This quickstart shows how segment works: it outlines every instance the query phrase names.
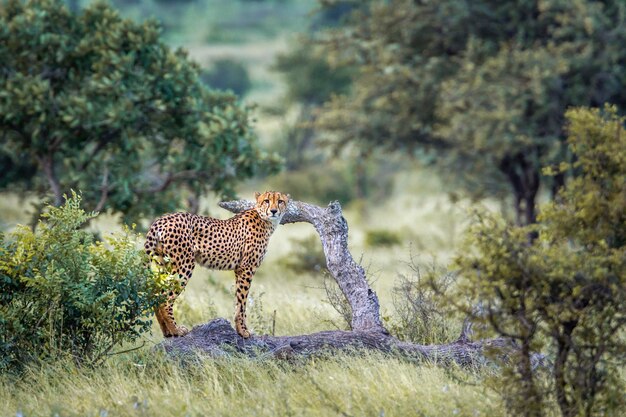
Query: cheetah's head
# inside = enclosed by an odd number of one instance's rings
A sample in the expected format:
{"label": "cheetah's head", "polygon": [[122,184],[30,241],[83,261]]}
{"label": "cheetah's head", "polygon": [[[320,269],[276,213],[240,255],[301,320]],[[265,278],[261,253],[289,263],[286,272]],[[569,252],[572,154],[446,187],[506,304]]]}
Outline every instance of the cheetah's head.
{"label": "cheetah's head", "polygon": [[255,193],[256,203],[256,209],[262,219],[273,222],[275,226],[279,224],[284,214],[285,214],[290,197],[289,195],[274,191],[267,191],[264,193]]}

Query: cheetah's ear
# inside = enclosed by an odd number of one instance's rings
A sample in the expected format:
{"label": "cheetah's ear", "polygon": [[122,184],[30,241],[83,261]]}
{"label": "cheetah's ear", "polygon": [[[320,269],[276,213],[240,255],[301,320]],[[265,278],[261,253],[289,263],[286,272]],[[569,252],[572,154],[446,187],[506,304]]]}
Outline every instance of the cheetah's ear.
{"label": "cheetah's ear", "polygon": [[261,194],[259,192],[255,192],[254,194],[255,196],[255,200],[258,199]]}

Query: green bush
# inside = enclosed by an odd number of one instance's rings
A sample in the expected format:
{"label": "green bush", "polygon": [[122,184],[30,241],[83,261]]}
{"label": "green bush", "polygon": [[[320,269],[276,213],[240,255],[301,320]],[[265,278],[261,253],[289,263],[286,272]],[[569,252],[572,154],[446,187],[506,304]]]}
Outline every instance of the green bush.
{"label": "green bush", "polygon": [[104,360],[114,347],[135,341],[151,328],[151,320],[148,315],[158,302],[157,280],[146,266],[146,260],[138,243],[137,235],[127,228],[124,232],[107,238],[105,242],[95,241],[93,235],[80,227],[97,215],[83,211],[80,207],[81,198],[74,194],[61,208],[49,207],[34,232],[26,227],[20,227],[6,236],[0,233],[0,370],[18,370],[24,364],[37,360],[49,361],[69,357],[81,364],[96,364]]}
{"label": "green bush", "polygon": [[397,232],[381,229],[377,229],[375,230],[370,230],[366,232],[365,242],[368,247],[386,247],[398,245],[403,241]]}
{"label": "green bush", "polygon": [[292,46],[288,52],[278,55],[273,69],[282,74],[287,85],[287,93],[288,99],[306,104],[319,105],[326,102],[335,94],[348,93],[350,86],[352,69],[348,67],[331,67],[322,53],[311,44],[298,43]]}

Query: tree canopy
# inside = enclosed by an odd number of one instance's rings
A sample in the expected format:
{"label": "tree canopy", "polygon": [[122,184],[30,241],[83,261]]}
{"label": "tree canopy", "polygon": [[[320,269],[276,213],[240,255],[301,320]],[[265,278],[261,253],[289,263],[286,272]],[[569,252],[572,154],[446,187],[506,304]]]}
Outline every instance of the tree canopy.
{"label": "tree canopy", "polygon": [[233,194],[236,183],[261,171],[275,169],[280,161],[261,151],[251,127],[249,110],[241,106],[234,95],[207,89],[199,79],[199,67],[189,60],[183,50],[172,50],[160,40],[160,26],[154,21],[138,23],[120,17],[119,13],[105,3],[96,3],[75,14],[70,12],[61,0],[9,0],[0,6],[0,126],[1,133],[0,158],[3,173],[0,183],[2,189],[34,191],[40,195],[52,195],[55,205],[61,204],[65,193],[72,189],[81,190],[87,209],[120,211],[131,219],[177,209],[184,197],[196,198],[202,194],[212,191],[224,196]]}
{"label": "tree canopy", "polygon": [[[566,160],[563,126],[565,110],[571,106],[601,107],[604,103],[625,104],[626,50],[621,47],[626,39],[626,5],[620,1],[519,0],[503,2],[496,0],[420,2],[410,0],[370,1],[368,7],[356,11],[345,25],[329,30],[317,39],[326,47],[329,61],[337,65],[349,64],[357,68],[350,93],[335,97],[324,108],[316,124],[330,134],[337,146],[351,145],[406,151],[431,161],[451,178],[461,182],[474,195],[513,193],[518,224],[535,222],[535,198],[542,180],[541,167],[547,164]],[[563,184],[561,175],[554,178],[554,192]]]}

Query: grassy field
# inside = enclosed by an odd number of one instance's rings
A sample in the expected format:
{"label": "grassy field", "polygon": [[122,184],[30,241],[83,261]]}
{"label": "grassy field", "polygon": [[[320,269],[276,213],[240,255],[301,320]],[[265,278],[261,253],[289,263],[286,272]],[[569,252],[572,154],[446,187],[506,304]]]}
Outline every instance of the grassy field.
{"label": "grassy field", "polygon": [[76,369],[70,365],[60,365],[53,368],[33,369],[17,382],[0,381],[0,401],[3,405],[2,416],[200,416],[204,415],[225,416],[241,415],[284,416],[495,416],[504,414],[500,403],[493,393],[479,384],[481,376],[425,364],[419,365],[377,355],[344,355],[306,360],[294,364],[272,361],[258,361],[240,358],[205,361],[192,367],[182,367],[157,355],[142,354],[113,360],[97,370]]}

